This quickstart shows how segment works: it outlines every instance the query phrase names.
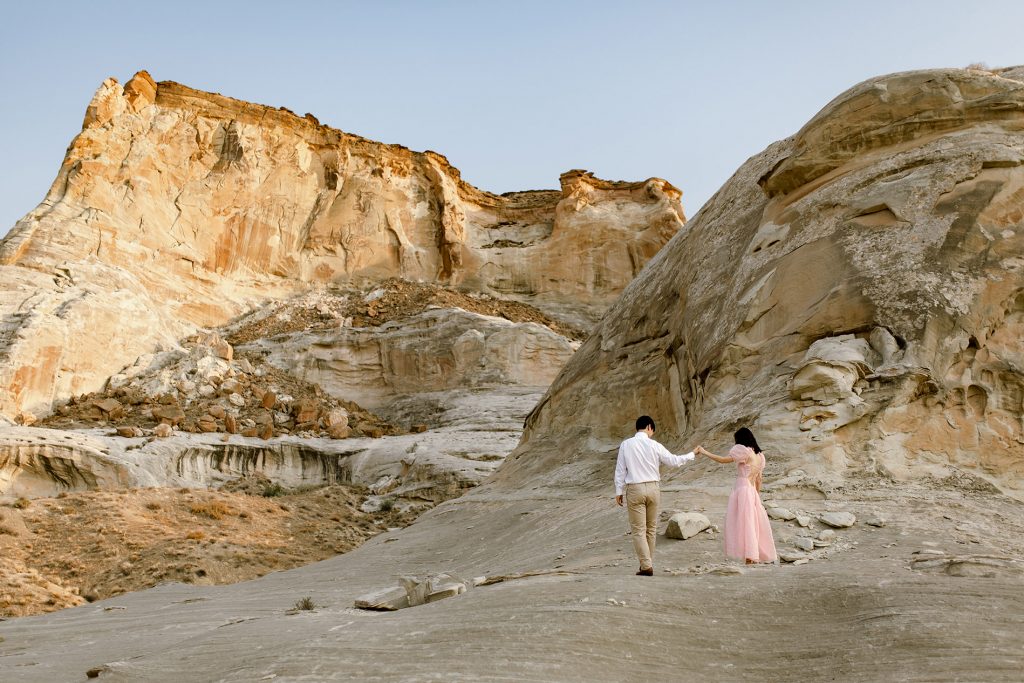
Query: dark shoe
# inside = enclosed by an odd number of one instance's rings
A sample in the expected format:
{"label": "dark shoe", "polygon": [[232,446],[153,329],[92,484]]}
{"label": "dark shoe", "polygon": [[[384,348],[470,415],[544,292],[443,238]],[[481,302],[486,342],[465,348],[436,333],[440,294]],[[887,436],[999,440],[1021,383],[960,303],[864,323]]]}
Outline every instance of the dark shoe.
{"label": "dark shoe", "polygon": [[635,574],[638,576],[653,576],[653,568],[650,568],[646,569],[642,569]]}

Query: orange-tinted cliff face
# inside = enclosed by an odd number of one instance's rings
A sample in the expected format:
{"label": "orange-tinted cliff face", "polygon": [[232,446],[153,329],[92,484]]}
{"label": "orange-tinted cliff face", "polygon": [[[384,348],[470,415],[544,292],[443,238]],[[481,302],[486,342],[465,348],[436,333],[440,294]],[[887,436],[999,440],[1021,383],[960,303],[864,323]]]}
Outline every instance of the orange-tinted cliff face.
{"label": "orange-tinted cliff face", "polygon": [[199,91],[171,82],[156,83],[142,71],[123,87],[111,78],[101,86],[87,109],[82,133],[72,142],[57,179],[43,203],[18,224],[0,248],[2,262],[46,270],[63,261],[91,258],[138,273],[150,291],[177,305],[183,317],[200,324],[213,324],[238,311],[233,288],[294,287],[310,283],[393,276],[466,285],[486,291],[554,302],[571,295],[592,319],[684,223],[679,191],[658,178],[636,183],[606,182],[578,170],[563,175],[561,191],[522,192],[499,196],[473,188],[440,154],[378,143],[319,124],[315,118]]}
{"label": "orange-tinted cliff face", "polygon": [[[561,189],[493,195],[469,185],[442,155],[372,141],[319,124],[315,118],[152,79],[144,70],[124,85],[106,79],[88,105],[81,132],[72,142],[56,179],[42,203],[20,221],[0,244],[0,263],[36,283],[5,294],[5,303],[24,317],[7,319],[8,362],[0,365],[0,386],[13,384],[13,375],[38,355],[31,330],[49,326],[48,334],[76,336],[56,344],[64,350],[53,373],[33,374],[32,389],[0,401],[4,408],[48,405],[72,381],[92,386],[158,343],[168,344],[183,327],[219,325],[257,303],[312,287],[396,277],[447,284],[529,302],[577,325],[589,327],[649,259],[685,224],[678,190],[661,179],[630,183],[602,181],[583,171],[570,171],[561,177]],[[128,341],[117,325],[97,327],[91,321],[119,320],[126,307],[142,311]],[[80,350],[83,335],[98,339],[111,351],[89,361],[90,343]]]}

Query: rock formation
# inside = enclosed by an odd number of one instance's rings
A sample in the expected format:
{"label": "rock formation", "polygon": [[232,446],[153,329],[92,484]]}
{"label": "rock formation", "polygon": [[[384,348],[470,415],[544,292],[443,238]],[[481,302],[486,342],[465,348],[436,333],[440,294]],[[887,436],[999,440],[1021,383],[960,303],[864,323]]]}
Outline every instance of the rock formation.
{"label": "rock formation", "polygon": [[[597,326],[534,410],[519,448],[486,483],[352,552],[303,569],[217,589],[170,585],[52,616],[0,623],[0,657],[25,680],[75,680],[84,674],[112,680],[296,680],[320,677],[375,680],[497,680],[619,681],[636,679],[721,681],[837,678],[858,683],[885,680],[1020,680],[1024,516],[1020,505],[1021,371],[1024,108],[1024,69],[919,71],[873,79],[842,94],[797,134],[750,159],[691,223],[651,261]],[[667,478],[661,492],[665,519],[703,513],[713,526],[685,540],[659,540],[654,578],[637,577],[622,510],[611,501],[614,447],[640,411],[652,413],[667,446],[723,445],[734,426],[751,424],[768,453],[764,495],[783,565],[725,566],[714,526],[721,522],[734,473],[700,460]],[[482,578],[470,591],[385,614],[349,609],[361,597],[369,607],[404,607],[398,576]],[[316,608],[297,615],[291,607],[305,595]]]}
{"label": "rock formation", "polygon": [[573,467],[589,475],[595,452],[611,448],[637,413],[654,414],[663,437],[679,444],[727,438],[738,425],[750,425],[773,456],[816,477],[841,478],[848,467],[898,478],[927,475],[943,477],[962,469],[1018,496],[1024,495],[1024,146],[1024,70],[949,70],[900,73],[867,81],[838,96],[796,134],[751,158],[626,289],[531,414],[522,446],[502,474],[520,482],[528,472],[545,473],[575,452]]}
{"label": "rock formation", "polygon": [[582,170],[563,173],[561,191],[520,192],[497,196],[474,188],[439,154],[378,143],[320,125],[314,117],[239,101],[168,82],[156,83],[142,71],[123,86],[110,78],[97,91],[54,183],[43,202],[18,223],[0,245],[0,351],[0,412],[12,417],[22,412],[47,413],[55,400],[94,389],[138,355],[166,346],[193,326],[218,326],[262,301],[287,296],[316,285],[397,277],[443,283],[531,302],[578,325],[590,325],[659,248],[684,224],[679,190],[659,178],[633,183],[603,181]]}

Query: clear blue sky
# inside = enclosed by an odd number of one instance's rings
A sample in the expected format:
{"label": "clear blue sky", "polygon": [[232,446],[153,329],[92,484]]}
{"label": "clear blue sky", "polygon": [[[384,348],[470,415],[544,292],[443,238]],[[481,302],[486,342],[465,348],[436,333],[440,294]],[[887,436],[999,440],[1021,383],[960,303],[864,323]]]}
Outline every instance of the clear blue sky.
{"label": "clear blue sky", "polygon": [[368,138],[444,153],[469,182],[492,192],[556,187],[559,173],[582,167],[608,179],[666,178],[681,188],[690,217],[746,158],[795,131],[834,96],[866,77],[901,70],[986,63],[993,67],[1024,63],[1024,2],[1007,1],[657,2],[401,2],[191,2],[37,2],[4,3],[0,28],[0,149],[5,173],[0,188],[0,236],[42,199],[98,85],[109,75],[124,81],[144,67],[155,77],[316,116],[324,123]]}

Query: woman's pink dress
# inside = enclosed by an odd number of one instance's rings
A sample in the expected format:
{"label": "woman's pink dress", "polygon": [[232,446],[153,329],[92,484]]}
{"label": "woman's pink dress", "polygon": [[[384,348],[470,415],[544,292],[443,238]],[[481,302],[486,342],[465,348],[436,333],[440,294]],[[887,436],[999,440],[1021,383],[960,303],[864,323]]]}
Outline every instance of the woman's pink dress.
{"label": "woman's pink dress", "polygon": [[777,556],[769,520],[754,483],[765,467],[764,455],[737,443],[728,453],[737,464],[737,479],[729,498],[724,528],[725,553],[728,557],[757,562],[774,562]]}

